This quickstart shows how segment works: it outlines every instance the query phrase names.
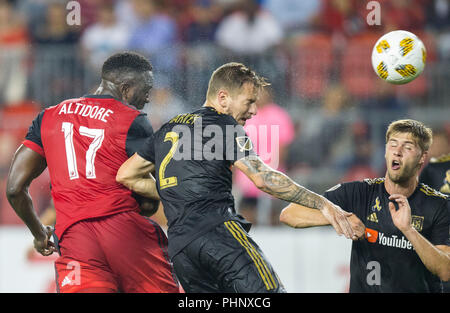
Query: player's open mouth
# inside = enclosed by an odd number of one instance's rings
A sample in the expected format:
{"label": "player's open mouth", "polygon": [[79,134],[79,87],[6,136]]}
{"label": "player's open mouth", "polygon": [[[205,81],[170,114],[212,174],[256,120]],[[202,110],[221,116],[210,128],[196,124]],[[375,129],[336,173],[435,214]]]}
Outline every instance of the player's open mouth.
{"label": "player's open mouth", "polygon": [[401,164],[400,163],[399,161],[395,160],[393,160],[391,164],[391,168],[394,170],[396,170],[400,169]]}

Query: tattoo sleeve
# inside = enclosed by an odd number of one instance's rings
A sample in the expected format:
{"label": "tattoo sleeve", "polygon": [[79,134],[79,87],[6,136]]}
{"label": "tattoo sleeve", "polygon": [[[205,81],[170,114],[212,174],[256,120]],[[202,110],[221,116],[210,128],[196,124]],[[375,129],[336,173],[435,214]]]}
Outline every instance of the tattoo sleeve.
{"label": "tattoo sleeve", "polygon": [[316,209],[321,209],[324,207],[326,200],[321,196],[296,183],[286,175],[278,171],[271,168],[267,165],[257,156],[249,156],[238,161],[234,164],[241,170],[263,191],[279,199],[299,204],[308,207]]}

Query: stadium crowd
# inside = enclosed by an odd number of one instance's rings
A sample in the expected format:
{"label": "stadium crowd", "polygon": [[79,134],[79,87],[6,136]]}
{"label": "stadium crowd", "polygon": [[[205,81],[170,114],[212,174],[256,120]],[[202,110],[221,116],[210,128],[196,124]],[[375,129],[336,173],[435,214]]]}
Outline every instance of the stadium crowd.
{"label": "stadium crowd", "polygon": [[[384,175],[383,150],[378,152],[386,126],[393,120],[426,108],[425,120],[436,130],[450,138],[449,111],[445,107],[450,97],[448,89],[450,50],[450,3],[445,0],[378,0],[381,8],[381,25],[368,25],[368,1],[354,0],[79,0],[81,21],[80,25],[69,25],[67,17],[71,10],[66,7],[68,1],[48,0],[0,0],[0,189],[5,191],[5,181],[12,156],[37,112],[62,100],[88,94],[97,85],[101,65],[107,57],[117,51],[128,50],[138,51],[148,57],[154,66],[155,82],[151,104],[144,108],[155,130],[172,116],[203,104],[209,76],[218,65],[232,60],[245,63],[272,82],[272,86],[258,104],[260,113],[249,123],[254,126],[279,125],[279,168],[287,171],[301,183],[319,192],[334,183]],[[377,78],[371,67],[370,56],[374,42],[382,34],[395,29],[409,30],[419,36],[427,48],[427,68],[422,76],[406,86],[392,86]],[[244,178],[237,176],[235,182],[239,187],[240,208],[251,221],[264,224],[277,224],[279,211],[283,204],[263,196],[249,187]],[[32,186],[31,193],[39,211],[43,211],[50,203],[48,172],[44,173]],[[0,224],[20,223],[2,192],[0,196]]]}

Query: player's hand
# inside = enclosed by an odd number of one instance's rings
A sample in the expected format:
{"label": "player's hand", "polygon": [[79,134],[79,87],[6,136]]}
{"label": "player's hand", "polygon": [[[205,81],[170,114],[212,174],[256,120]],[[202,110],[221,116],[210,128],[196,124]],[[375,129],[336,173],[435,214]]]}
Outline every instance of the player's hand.
{"label": "player's hand", "polygon": [[365,226],[359,218],[354,214],[352,214],[348,219],[350,223],[357,239],[353,238],[351,239],[355,240],[364,239],[365,231]]}
{"label": "player's hand", "polygon": [[[394,225],[401,231],[404,232],[409,230],[412,228],[411,223],[411,209],[409,203],[407,199],[404,195],[394,194],[389,197],[390,202],[389,203],[389,210],[391,214]],[[398,205],[398,209],[397,211],[393,202],[394,200]]]}
{"label": "player's hand", "polygon": [[324,216],[333,227],[338,235],[344,235],[348,239],[356,240],[358,238],[355,233],[350,223],[348,218],[354,214],[342,210],[339,206],[335,205],[330,202],[328,202],[321,211]]}
{"label": "player's hand", "polygon": [[49,226],[46,226],[45,229],[46,235],[43,239],[39,239],[35,238],[33,242],[34,243],[34,247],[37,252],[44,256],[48,256],[57,251],[54,243],[50,241],[50,239],[53,233],[53,227]]}

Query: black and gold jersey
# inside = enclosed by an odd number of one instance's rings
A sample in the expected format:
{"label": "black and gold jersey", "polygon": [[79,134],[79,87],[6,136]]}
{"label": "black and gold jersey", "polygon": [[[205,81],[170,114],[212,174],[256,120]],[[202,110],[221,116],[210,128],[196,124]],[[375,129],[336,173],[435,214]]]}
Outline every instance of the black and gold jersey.
{"label": "black and gold jersey", "polygon": [[158,190],[168,222],[169,254],[171,258],[192,241],[227,220],[238,220],[248,231],[251,225],[236,213],[232,191],[232,166],[235,161],[254,153],[252,144],[241,125],[230,115],[218,113],[213,107],[204,107],[191,113],[179,114],[163,125],[138,153],[144,158],[151,161],[151,155],[155,156],[155,172]]}
{"label": "black and gold jersey", "polygon": [[441,192],[446,194],[450,194],[450,154],[442,156],[438,158],[432,158],[428,164],[423,170],[420,176],[419,181]]}
{"label": "black and gold jersey", "polygon": [[[340,184],[332,188],[325,193],[325,197],[345,210],[353,213],[366,225],[365,240],[353,241],[350,265],[351,278],[350,283],[350,292],[430,292],[435,291],[430,284],[431,274],[422,262],[409,241],[394,224],[389,209],[389,195],[385,189],[384,178],[368,179],[361,182],[353,182]],[[447,196],[421,183],[408,199],[411,208],[412,226],[434,245],[449,245],[449,214],[450,202]]]}
{"label": "black and gold jersey", "polygon": [[[436,158],[431,158],[430,162],[427,165],[423,170],[420,175],[419,181],[443,193],[450,195],[450,154],[446,154]],[[446,293],[450,293],[450,282],[443,282],[435,275],[434,279],[437,290],[441,290]]]}

